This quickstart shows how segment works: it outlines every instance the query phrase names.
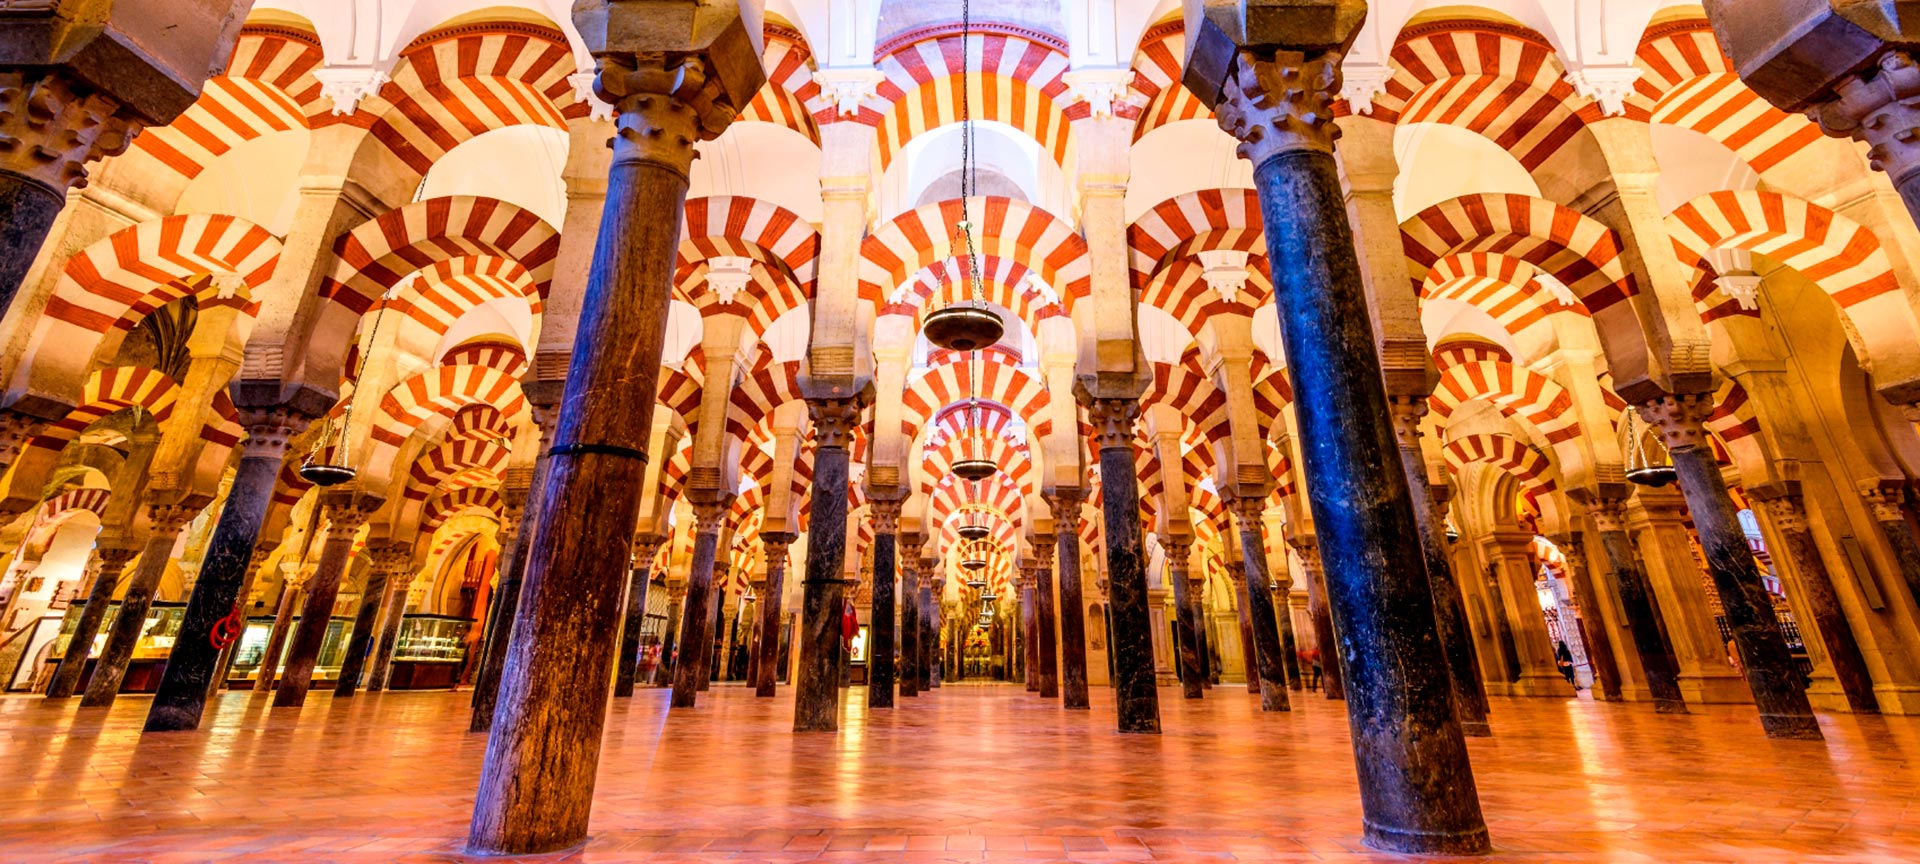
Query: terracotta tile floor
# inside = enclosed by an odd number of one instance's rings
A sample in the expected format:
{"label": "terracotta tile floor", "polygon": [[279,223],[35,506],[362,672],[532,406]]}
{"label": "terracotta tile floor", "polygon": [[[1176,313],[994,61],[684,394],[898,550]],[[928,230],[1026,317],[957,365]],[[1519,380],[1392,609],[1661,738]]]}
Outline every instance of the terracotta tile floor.
{"label": "terracotta tile floor", "polygon": [[[870,716],[857,689],[838,736],[790,734],[791,698],[763,701],[736,687],[716,686],[695,710],[667,714],[665,691],[647,691],[612,708],[589,844],[567,861],[1405,861],[1358,846],[1358,803],[1343,713],[1313,693],[1289,715],[1261,715],[1244,689],[1220,687],[1196,704],[1163,690],[1164,736],[1123,737],[1113,733],[1111,703],[1097,687],[1093,712],[1068,714],[1013,687],[961,685]],[[466,734],[467,693],[367,694],[339,704],[320,694],[301,712],[271,712],[241,693],[223,696],[207,732],[140,736],[147,700],[124,697],[104,716],[28,697],[0,698],[0,862],[458,861],[483,748],[482,738]],[[1495,700],[1496,738],[1471,742],[1483,804],[1502,861],[1920,861],[1920,719],[1825,717],[1826,743],[1768,742],[1749,708],[1710,708],[1685,718],[1656,717],[1649,708],[1545,700]]]}

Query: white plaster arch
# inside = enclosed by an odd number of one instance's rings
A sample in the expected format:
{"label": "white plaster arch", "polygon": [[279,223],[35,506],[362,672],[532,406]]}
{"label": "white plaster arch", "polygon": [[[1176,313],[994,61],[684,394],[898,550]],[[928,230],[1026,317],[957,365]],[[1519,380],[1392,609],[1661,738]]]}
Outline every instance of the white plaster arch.
{"label": "white plaster arch", "polygon": [[817,225],[824,219],[820,191],[821,149],[805,136],[784,126],[761,122],[734,122],[718,139],[696,144],[697,157],[690,171],[689,199],[713,196],[737,196],[762,200],[789,210],[808,223]]}
{"label": "white plaster arch", "polygon": [[1449,337],[1459,335],[1470,335],[1500,346],[1512,356],[1525,362],[1537,359],[1522,350],[1510,332],[1488,313],[1473,305],[1453,299],[1427,299],[1421,303],[1421,319],[1429,347],[1438,345]]}
{"label": "white plaster arch", "polygon": [[[1010,125],[994,121],[975,120],[975,158],[983,173],[991,169],[1021,188],[1025,200],[1040,209],[1057,214],[1071,213],[1072,191],[1065,173],[1032,137]],[[950,123],[916,135],[891,162],[876,186],[880,223],[917,206],[927,188],[961,166],[962,123]]]}
{"label": "white plaster arch", "polygon": [[174,204],[173,214],[216,214],[236,216],[258,225],[279,237],[288,234],[299,199],[299,184],[312,136],[304,127],[269,133],[241,143],[222,155],[190,182]]}
{"label": "white plaster arch", "polygon": [[1195,191],[1214,189],[1253,189],[1253,165],[1236,154],[1237,143],[1210,118],[1172,122],[1156,128],[1135,142],[1129,151],[1130,174],[1125,201],[1125,219],[1130,226],[1158,204]]}
{"label": "white plaster arch", "polygon": [[1400,168],[1394,186],[1395,217],[1404,222],[1435,204],[1468,194],[1519,194],[1537,198],[1542,195],[1536,182],[1524,166],[1507,150],[1470,129],[1439,123],[1409,123],[1398,126],[1394,132],[1395,159]]}
{"label": "white plaster arch", "polygon": [[493,198],[519,206],[541,217],[548,225],[564,225],[567,205],[566,189],[560,174],[567,163],[570,140],[564,131],[537,125],[518,125],[488,131],[460,144],[436,161],[421,183],[415,200],[464,195]]}
{"label": "white plaster arch", "polygon": [[1700,196],[1719,191],[1744,191],[1759,188],[1760,177],[1744,160],[1723,144],[1703,134],[1683,127],[1657,123],[1649,125],[1654,155],[1660,169],[1655,186],[1656,202],[1662,214],[1669,214]]}

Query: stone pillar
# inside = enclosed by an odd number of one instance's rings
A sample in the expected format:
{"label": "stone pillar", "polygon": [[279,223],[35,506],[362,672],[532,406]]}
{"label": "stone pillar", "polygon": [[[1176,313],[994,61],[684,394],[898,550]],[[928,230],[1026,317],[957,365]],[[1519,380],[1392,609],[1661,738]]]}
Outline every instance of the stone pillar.
{"label": "stone pillar", "polygon": [[[1375,848],[1406,853],[1477,853],[1491,848],[1447,677],[1421,673],[1444,662],[1413,503],[1399,462],[1363,284],[1333,153],[1333,103],[1340,93],[1340,59],[1364,19],[1365,5],[1359,0],[1311,0],[1247,20],[1239,3],[1188,5],[1189,53],[1184,82],[1215,110],[1220,127],[1242,143],[1238,153],[1253,163],[1289,370],[1295,386],[1298,434],[1309,443],[1302,470],[1326,567],[1327,597],[1341,650],[1350,726],[1365,817],[1363,840]],[[1249,560],[1249,595],[1260,591]]]}
{"label": "stone pillar", "polygon": [[203,504],[168,504],[148,503],[147,514],[151,528],[128,586],[81,702],[83,708],[110,707],[116,699],[136,645],[144,630],[147,613],[181,531],[202,510]]}
{"label": "stone pillar", "polygon": [[1317,542],[1295,538],[1292,543],[1308,579],[1308,614],[1313,622],[1317,648],[1321,656],[1323,693],[1328,700],[1345,701],[1345,691],[1341,661],[1330,608],[1327,599],[1327,585]]}
{"label": "stone pillar", "polygon": [[1884,536],[1895,555],[1904,583],[1915,602],[1920,604],[1920,544],[1916,542],[1901,505],[1905,494],[1900,488],[1873,485],[1862,489],[1862,495]]}
{"label": "stone pillar", "polygon": [[754,684],[757,697],[772,697],[775,693],[779,669],[779,657],[780,627],[783,615],[784,579],[790,545],[796,537],[794,533],[769,532],[761,534],[767,573],[766,588],[760,607],[762,639],[759,646],[760,660],[756,667],[757,677]]}
{"label": "stone pillar", "polygon": [[99,561],[84,605],[67,649],[48,686],[46,697],[54,699],[68,698],[74,693],[87,664],[92,647],[123,570],[141,551],[130,547],[104,547],[96,551]]}
{"label": "stone pillar", "polygon": [[364,586],[349,639],[349,645],[334,692],[335,699],[350,698],[358,687],[361,677],[368,667],[379,641],[378,617],[387,604],[387,595],[393,579],[406,570],[411,561],[411,544],[399,542],[389,542],[373,546],[368,549],[372,565]]}
{"label": "stone pillar", "polygon": [[1134,464],[1133,431],[1141,407],[1136,399],[1095,397],[1082,386],[1076,388],[1092,424],[1099,450],[1111,628],[1109,635],[1115,670],[1114,684],[1119,732],[1159,734],[1160,724],[1140,520],[1139,493]]}
{"label": "stone pillar", "polygon": [[[244,635],[245,606],[250,598],[258,573],[265,565],[279,544],[277,538],[257,545],[254,549],[235,597],[236,617],[243,627],[240,633]],[[232,664],[239,645],[239,638],[237,637],[221,651],[213,673],[208,682],[206,699],[212,700],[228,680]],[[168,731],[161,729],[150,729],[147,731]],[[149,721],[151,725],[152,715],[150,710]],[[204,566],[201,578],[205,578]]]}
{"label": "stone pillar", "polygon": [[500,526],[515,525],[514,542],[506,554],[486,626],[480,667],[475,674],[469,732],[487,732],[490,728],[494,715],[510,637],[518,611],[533,540],[531,527],[538,524],[551,464],[551,451],[558,420],[557,406],[530,401],[531,411],[540,431],[541,443],[526,490],[518,490],[510,486],[503,490],[504,505]]}
{"label": "stone pillar", "polygon": [[320,501],[328,526],[318,564],[307,586],[307,595],[291,645],[273,705],[277,708],[303,706],[329,623],[341,580],[348,566],[356,534],[378,508],[379,502],[358,497],[352,490],[330,490],[321,493]]}
{"label": "stone pillar", "polygon": [[1589,572],[1583,533],[1574,531],[1554,539],[1565,557],[1569,577],[1572,583],[1580,633],[1587,646],[1596,681],[1592,692],[1599,701],[1617,702],[1623,700],[1620,672],[1616,663],[1606,620],[1597,591]]}
{"label": "stone pillar", "polygon": [[1054,520],[1054,549],[1039,551],[1042,567],[1058,562],[1056,570],[1059,602],[1060,677],[1064,707],[1071,709],[1089,709],[1086,621],[1087,604],[1083,594],[1080,541],[1081,507],[1086,497],[1084,489],[1062,486],[1047,500]]}
{"label": "stone pillar", "polygon": [[1290,711],[1278,619],[1275,612],[1264,539],[1264,520],[1265,498],[1248,496],[1232,499],[1228,507],[1237,519],[1250,616],[1263,712]]}
{"label": "stone pillar", "polygon": [[801,656],[797,679],[794,731],[837,731],[839,660],[841,652],[841,622],[849,580],[844,578],[846,528],[849,477],[848,448],[863,409],[871,400],[871,384],[854,393],[809,395],[807,401],[816,441],[809,536],[801,625],[793,647]]}
{"label": "stone pillar", "polygon": [[[1287,685],[1290,690],[1302,690],[1303,686],[1298,661],[1298,646],[1291,614],[1291,598],[1292,578],[1290,568],[1284,565],[1275,568],[1271,575],[1273,591],[1272,601],[1278,626],[1283,668],[1287,678]],[[1194,592],[1199,592],[1200,580],[1195,579],[1193,588]],[[1204,640],[1201,644],[1204,651]]]}
{"label": "stone pillar", "polygon": [[1202,699],[1201,670],[1196,632],[1201,625],[1190,590],[1189,581],[1191,536],[1163,534],[1159,540],[1166,554],[1170,572],[1168,578],[1171,584],[1175,609],[1176,651],[1183,699]]}
{"label": "stone pillar", "polygon": [[645,620],[648,589],[654,560],[660,547],[667,539],[664,535],[650,534],[638,537],[635,544],[636,550],[626,595],[620,654],[617,658],[613,696],[621,698],[632,697]]}
{"label": "stone pillar", "polygon": [[609,694],[622,589],[644,486],[648,442],[694,143],[719,136],[762,84],[758,33],[747,32],[738,7],[700,5],[699,32],[694,31],[692,2],[584,0],[573,7],[583,41],[598,61],[594,92],[616,109],[606,200],[539,506],[519,609],[511,634],[476,802],[467,848],[475,854],[535,854],[567,848],[585,839]]}
{"label": "stone pillar", "polygon": [[938,559],[922,557],[922,572],[929,575],[922,580],[920,600],[920,617],[922,629],[920,673],[921,677],[920,688],[923,692],[940,687],[939,662],[941,646],[939,636],[939,606],[937,598],[943,595],[944,577],[939,569]]}
{"label": "stone pillar", "polygon": [[409,602],[409,593],[416,575],[409,569],[404,568],[388,578],[386,606],[365,689],[370,693],[385,690],[390,680],[393,655]]}
{"label": "stone pillar", "polygon": [[1257,649],[1254,645],[1253,627],[1243,561],[1233,558],[1226,563],[1227,577],[1234,588],[1245,682],[1248,692],[1257,693],[1261,690]]}
{"label": "stone pillar", "polygon": [[1872,679],[1852,630],[1834,590],[1830,573],[1812,535],[1802,496],[1796,490],[1759,487],[1748,490],[1783,541],[1782,556],[1798,575],[1803,602],[1811,614],[1811,622],[1826,650],[1827,658],[1852,710],[1856,713],[1877,714],[1879,710]]}
{"label": "stone pillar", "polygon": [[[1193,608],[1196,646],[1198,655],[1202,690],[1212,689],[1212,679],[1215,673],[1211,655],[1210,640],[1207,628],[1208,617],[1204,599],[1205,578],[1202,573],[1189,570],[1187,596]],[[1291,668],[1290,687],[1298,688],[1297,668]],[[1291,640],[1292,632],[1289,625],[1284,632],[1283,641]]]}
{"label": "stone pillar", "polygon": [[695,501],[693,507],[696,518],[694,544],[687,581],[686,596],[680,630],[681,658],[674,671],[671,707],[694,707],[699,686],[710,662],[712,635],[709,631],[712,621],[712,586],[720,534],[732,496],[727,495],[714,499]]}
{"label": "stone pillar", "polygon": [[[121,154],[127,150],[142,124],[116,100],[66,70],[48,67],[21,69],[17,67],[0,72],[0,102],[5,105],[0,133],[9,143],[0,153],[0,313],[9,306],[65,204],[68,190],[87,186],[89,162]],[[49,39],[47,33],[32,35],[5,30],[17,47],[52,42],[65,45],[67,38]],[[122,50],[112,62],[122,64],[143,54]],[[117,9],[99,23],[118,20],[127,13]],[[201,66],[201,76],[219,64]],[[65,33],[69,24],[54,32]]]}
{"label": "stone pillar", "polygon": [[687,589],[684,581],[663,582],[668,600],[665,623],[666,631],[663,637],[661,662],[657,665],[650,686],[658,688],[670,688],[678,665],[678,655],[681,645],[679,631]]}
{"label": "stone pillar", "polygon": [[1035,677],[1036,692],[1043,700],[1059,697],[1056,613],[1051,572],[1035,561],[1024,562],[1021,566],[1024,580],[1032,586],[1036,672]]}
{"label": "stone pillar", "polygon": [[296,606],[311,572],[299,560],[283,561],[281,565],[283,584],[276,606],[275,619],[271,626],[262,661],[250,699],[262,699],[274,689]]}
{"label": "stone pillar", "polygon": [[251,581],[260,533],[290,437],[305,418],[283,409],[247,412],[242,417],[249,436],[241,446],[241,457],[187,604],[182,623],[144,726],[146,732],[196,730],[209,694],[216,691],[224,666],[221,649],[213,642],[213,631],[223,620],[240,613],[246,583]]}
{"label": "stone pillar", "polygon": [[1657,713],[1688,713],[1678,682],[1678,662],[1663,632],[1653,604],[1652,593],[1627,533],[1624,499],[1588,497],[1584,504],[1601,538],[1602,548],[1614,580],[1614,589],[1622,605],[1637,656]]}
{"label": "stone pillar", "polygon": [[1493,533],[1486,545],[1490,562],[1488,576],[1489,599],[1503,631],[1502,639],[1512,674],[1512,695],[1565,697],[1571,695],[1569,685],[1557,669],[1555,649],[1547,632],[1535,585],[1537,570],[1530,554],[1533,535],[1525,530],[1501,530]]}
{"label": "stone pillar", "polygon": [[870,496],[872,521],[874,528],[873,566],[870,635],[868,645],[869,657],[868,708],[890,708],[894,706],[896,602],[895,584],[897,565],[898,526],[904,490],[873,489]]}
{"label": "stone pillar", "polygon": [[1711,393],[1674,395],[1653,400],[1639,409],[1642,418],[1658,431],[1672,458],[1712,580],[1717,587],[1741,662],[1768,738],[1819,739],[1822,735],[1782,635],[1770,597],[1762,582],[1703,427],[1715,404]]}
{"label": "stone pillar", "polygon": [[1464,734],[1475,737],[1491,736],[1486,697],[1472,643],[1472,636],[1462,592],[1451,567],[1444,532],[1443,504],[1437,504],[1429,480],[1421,443],[1421,422],[1430,409],[1426,395],[1390,396],[1389,404],[1402,467],[1406,477],[1435,608],[1436,622],[1450,677],[1454,706]]}
{"label": "stone pillar", "polygon": [[901,588],[898,602],[900,613],[899,640],[900,644],[899,693],[900,697],[918,697],[920,677],[918,670],[919,638],[919,592],[918,551],[925,541],[919,533],[905,533],[900,536],[900,550],[896,554],[901,573]]}
{"label": "stone pillar", "polygon": [[1024,680],[1026,692],[1039,693],[1039,649],[1037,599],[1034,574],[1032,568],[1019,568],[1017,579],[1019,591],[1021,624],[1023,634],[1025,675]]}

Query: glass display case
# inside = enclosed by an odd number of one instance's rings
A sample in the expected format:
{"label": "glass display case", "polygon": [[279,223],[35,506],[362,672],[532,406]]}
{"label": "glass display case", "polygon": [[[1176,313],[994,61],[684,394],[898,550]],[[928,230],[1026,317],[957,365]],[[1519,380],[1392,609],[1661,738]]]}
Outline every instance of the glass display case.
{"label": "glass display case", "polygon": [[423,614],[403,615],[393,652],[387,688],[397,690],[450,688],[457,683],[467,658],[468,640],[474,621],[461,617]]}
{"label": "glass display case", "polygon": [[[154,602],[150,606],[123,679],[122,692],[143,693],[157,689],[158,681],[184,620],[185,604],[178,602]],[[70,645],[84,601],[71,605],[60,623],[60,629],[46,658],[46,665],[55,665],[64,658]],[[122,604],[117,601],[111,603],[94,638],[91,654],[96,658],[105,645]],[[93,664],[91,660],[81,680],[90,680]]]}
{"label": "glass display case", "polygon": [[[234,657],[228,673],[229,682],[258,680],[263,659],[273,638],[272,632],[274,620],[273,616],[255,616],[247,619],[246,626],[236,644]],[[352,618],[341,616],[331,618],[317,658],[313,681],[335,680],[349,645],[348,639],[353,623]],[[279,641],[276,674],[284,669],[286,653],[301,619],[297,615],[289,623]]]}

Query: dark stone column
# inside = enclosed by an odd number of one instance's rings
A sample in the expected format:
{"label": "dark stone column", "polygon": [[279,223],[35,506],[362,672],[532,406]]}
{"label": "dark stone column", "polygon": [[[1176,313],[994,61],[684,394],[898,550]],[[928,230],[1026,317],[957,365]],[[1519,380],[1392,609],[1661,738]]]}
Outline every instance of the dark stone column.
{"label": "dark stone column", "polygon": [[99,561],[89,592],[67,650],[48,685],[47,698],[62,699],[73,695],[87,664],[93,643],[98,633],[119,578],[126,566],[141,552],[137,548],[107,547],[96,550]]}
{"label": "dark stone column", "polygon": [[1245,682],[1248,692],[1257,693],[1260,689],[1257,650],[1254,645],[1254,640],[1250,607],[1243,563],[1237,559],[1229,559],[1225,567],[1228,577],[1234,588]]}
{"label": "dark stone column", "polygon": [[371,662],[381,634],[377,619],[387,604],[391,580],[406,570],[411,561],[411,544],[390,541],[367,549],[372,565],[364,587],[349,640],[349,645],[334,692],[335,699],[350,698],[358,687],[361,678]]}
{"label": "dark stone column", "polygon": [[1658,713],[1688,713],[1678,682],[1678,662],[1661,629],[1658,615],[1653,606],[1652,593],[1626,530],[1624,498],[1581,497],[1600,537],[1601,543],[1628,626],[1636,656]]}
{"label": "dark stone column", "polygon": [[1594,696],[1600,701],[1618,702],[1623,700],[1620,675],[1613,652],[1607,625],[1588,566],[1582,533],[1575,531],[1554,539],[1564,555],[1575,594],[1574,600],[1579,613],[1580,630],[1595,676]]}
{"label": "dark stone column", "polygon": [[1327,600],[1327,587],[1317,542],[1296,538],[1290,541],[1300,558],[1303,570],[1308,575],[1308,614],[1312,618],[1322,667],[1322,691],[1327,699],[1333,701],[1345,701],[1345,691],[1333,622]]}
{"label": "dark stone column", "polygon": [[1816,739],[1823,737],[1780,629],[1769,594],[1763,585],[1703,427],[1715,404],[1711,393],[1674,395],[1657,399],[1640,408],[1641,417],[1658,430],[1671,455],[1707,565],[1722,602],[1724,614],[1766,732],[1769,738]]}
{"label": "dark stone column", "polygon": [[409,590],[416,575],[404,569],[388,578],[388,598],[379,635],[365,688],[368,692],[377,692],[385,689],[390,678],[393,654],[409,601]]}
{"label": "dark stone column", "polygon": [[697,692],[707,692],[717,667],[721,666],[721,658],[726,632],[725,607],[728,594],[723,590],[712,590],[712,585],[724,585],[730,572],[728,565],[719,560],[719,548],[731,546],[731,532],[726,532],[720,539],[721,543],[716,545],[716,559],[709,585],[707,604],[707,649],[698,655],[700,662],[696,687]]}
{"label": "dark stone column", "polygon": [[1402,468],[1405,473],[1435,610],[1436,625],[1450,676],[1452,699],[1463,733],[1476,738],[1492,735],[1488,717],[1488,705],[1472,643],[1473,639],[1462,592],[1451,566],[1444,531],[1443,502],[1437,501],[1429,482],[1422,446],[1420,423],[1430,409],[1427,395],[1391,396],[1389,401]]}
{"label": "dark stone column", "polygon": [[670,688],[678,665],[678,653],[681,646],[679,629],[683,614],[686,586],[684,582],[665,582],[664,586],[668,600],[665,624],[666,630],[662,642],[661,661],[656,667],[650,686],[658,688]]}
{"label": "dark stone column", "polygon": [[146,719],[145,732],[196,730],[208,698],[216,690],[225,665],[213,638],[215,627],[238,612],[245,599],[242,592],[257,562],[256,546],[289,439],[304,418],[284,410],[250,411],[242,417],[249,433],[224,504],[184,612],[183,621]]}
{"label": "dark stone column", "polygon": [[[239,612],[238,620],[244,622],[244,610],[259,572],[265,565],[278,545],[277,538],[256,545],[235,596],[235,607]],[[206,700],[213,700],[229,679],[231,668],[239,643],[237,636],[226,648],[221,651],[213,674],[208,682]],[[166,730],[148,729],[147,731],[162,731]],[[206,578],[204,568],[201,577]],[[151,712],[148,721],[152,722]]]}
{"label": "dark stone column", "polygon": [[1756,499],[1783,541],[1782,556],[1791,561],[1798,575],[1803,602],[1810,613],[1835,675],[1855,713],[1878,714],[1879,710],[1872,680],[1850,625],[1835,593],[1829,571],[1812,535],[1801,495],[1796,491],[1760,487],[1748,489],[1750,497]]}
{"label": "dark stone column", "polygon": [[[747,58],[752,41],[724,8],[702,17],[704,31],[696,48],[689,19],[660,18],[626,4],[580,2],[573,10],[599,65],[594,91],[617,108],[605,202],[537,517],[533,526],[525,579],[509,642],[468,840],[469,853],[498,855],[548,853],[585,840],[612,677],[621,596],[645,481],[648,443],[694,142],[718,136],[764,80],[755,57]],[[633,18],[648,17],[653,26],[641,29]]]}
{"label": "dark stone column", "polygon": [[1159,734],[1160,726],[1145,567],[1142,546],[1138,486],[1134,467],[1133,430],[1140,410],[1137,400],[1122,398],[1094,398],[1083,385],[1075,388],[1089,415],[1099,445],[1103,513],[1111,614],[1110,647],[1115,660],[1114,684],[1120,732]]}
{"label": "dark stone column", "polygon": [[[731,494],[715,499],[695,501],[693,505],[696,519],[694,545],[689,571],[681,628],[681,660],[674,671],[671,707],[694,707],[696,694],[707,668],[712,646],[709,630],[713,615],[712,586],[720,533],[731,501]],[[700,489],[689,491],[690,498]]]}
{"label": "dark stone column", "polygon": [[1292,583],[1291,574],[1287,567],[1280,566],[1272,573],[1273,589],[1273,605],[1279,630],[1280,643],[1283,665],[1287,678],[1288,689],[1297,691],[1304,689],[1298,660],[1298,646],[1291,614],[1291,604],[1290,595]]}
{"label": "dark stone column", "polygon": [[900,538],[901,548],[896,555],[901,571],[899,647],[900,667],[898,673],[900,697],[917,697],[919,690],[918,658],[920,637],[918,596],[919,592],[918,553],[924,542],[923,536],[917,533],[903,533]]}
{"label": "dark stone column", "polygon": [[[1333,152],[1333,103],[1339,93],[1341,51],[1317,52],[1347,43],[1354,32],[1331,33],[1308,55],[1270,44],[1242,51],[1207,18],[1195,19],[1189,45],[1213,44],[1214,52],[1189,57],[1186,82],[1208,98],[1223,129],[1242,143],[1239,153],[1253,163],[1288,368],[1295,386],[1298,434],[1304,442],[1302,471],[1326,572],[1327,598],[1344,675],[1349,721],[1364,812],[1364,841],[1375,848],[1404,853],[1479,853],[1490,848],[1463,735],[1454,714],[1448,676],[1427,674],[1444,662],[1413,503],[1400,465],[1362,279]],[[1332,4],[1320,3],[1260,22],[1260,31],[1286,31],[1283,21],[1298,25],[1283,38],[1335,24],[1357,31],[1359,16],[1302,20]],[[1264,580],[1249,550],[1249,595],[1259,594]],[[1221,77],[1208,79],[1201,68],[1218,69]],[[1249,32],[1248,41],[1278,33]]]}
{"label": "dark stone column", "polygon": [[1042,566],[1052,564],[1050,557],[1057,558],[1056,578],[1059,601],[1059,630],[1060,676],[1063,706],[1069,709],[1086,709],[1090,707],[1086,656],[1087,648],[1085,617],[1087,605],[1084,599],[1079,540],[1082,504],[1086,493],[1080,488],[1059,488],[1047,499],[1054,521],[1055,549],[1039,552]]}
{"label": "dark stone column", "polygon": [[1290,707],[1278,620],[1276,616],[1265,548],[1263,515],[1265,507],[1265,493],[1233,499],[1229,507],[1237,519],[1260,682],[1262,710],[1269,712],[1289,711]]}
{"label": "dark stone column", "polygon": [[1039,693],[1039,652],[1037,600],[1034,574],[1030,569],[1022,568],[1018,577],[1020,600],[1021,625],[1023,629],[1024,655],[1026,667],[1024,680],[1026,692]]}
{"label": "dark stone column", "polygon": [[[107,44],[118,15],[87,28],[89,35],[64,35],[56,39],[27,36],[45,23],[24,21],[7,35],[19,43],[7,62],[33,62],[35,66],[13,67],[3,107],[11,119],[4,133],[14,142],[0,157],[0,314],[8,308],[64,206],[68,190],[88,185],[87,163],[126,152],[143,121],[165,123],[186,107],[185,101],[167,112],[158,104],[126,106],[66,70],[39,64],[69,62],[77,52],[87,52],[94,63],[111,62],[117,66],[149,55],[109,49],[106,53],[85,43]],[[159,69],[126,71],[128,81],[165,73]],[[185,52],[206,58],[212,44]],[[166,86],[146,95],[158,101]],[[50,47],[59,57],[39,56]],[[50,12],[29,7],[18,13]]]}
{"label": "dark stone column", "polygon": [[250,701],[267,697],[274,689],[287,640],[292,628],[293,616],[303,590],[313,572],[304,566],[304,561],[282,562],[283,584],[276,605],[275,618],[270,630]]}
{"label": "dark stone column", "polygon": [[872,400],[870,383],[859,390],[835,393],[814,382],[803,381],[803,390],[814,389],[807,399],[816,444],[802,618],[795,649],[801,652],[796,691],[794,731],[837,731],[842,619],[848,582],[844,577],[846,524],[848,505],[849,461],[848,448],[864,407]]}
{"label": "dark stone column", "polygon": [[[1210,648],[1210,641],[1207,630],[1207,617],[1204,599],[1204,576],[1190,572],[1188,579],[1188,599],[1192,606],[1195,623],[1195,636],[1203,690],[1212,688],[1213,667]],[[1290,638],[1291,628],[1284,631],[1283,636]],[[1298,687],[1298,680],[1292,680],[1291,685]]]}
{"label": "dark stone column", "polygon": [[922,571],[923,575],[920,598],[921,607],[920,616],[922,635],[920,648],[922,658],[919,670],[921,676],[920,691],[925,691],[938,688],[940,684],[939,666],[941,646],[939,636],[939,606],[937,598],[944,595],[944,576],[939,569],[938,559],[922,557]]}
{"label": "dark stone column", "polygon": [[503,490],[504,505],[499,526],[513,525],[514,542],[504,558],[488,616],[471,702],[470,732],[487,732],[490,728],[494,715],[510,637],[517,615],[533,541],[532,532],[539,519],[541,500],[549,476],[550,453],[558,418],[557,405],[529,402],[541,435],[541,451],[534,464],[529,488],[522,490],[509,486]]}
{"label": "dark stone column", "polygon": [[329,490],[321,494],[321,504],[328,526],[318,564],[309,582],[300,620],[294,632],[281,679],[273,704],[275,708],[303,706],[342,579],[352,554],[355,535],[377,509],[379,502],[357,497],[352,490]]}
{"label": "dark stone column", "polygon": [[1904,583],[1916,603],[1920,603],[1920,544],[1916,541],[1901,505],[1904,495],[1903,490],[1896,487],[1871,486],[1862,490],[1862,495],[1896,558]]}
{"label": "dark stone column", "polygon": [[1520,681],[1523,671],[1517,644],[1511,622],[1508,617],[1504,599],[1504,590],[1500,583],[1500,556],[1497,546],[1491,546],[1490,560],[1485,571],[1485,589],[1487,593],[1487,610],[1495,629],[1496,642],[1500,650],[1507,683],[1512,684]]}
{"label": "dark stone column", "polygon": [[794,533],[768,532],[761,534],[763,553],[767,568],[767,586],[761,600],[760,612],[762,637],[759,645],[760,661],[756,667],[758,677],[754,683],[757,697],[772,697],[775,693],[779,670],[779,649],[781,622],[783,615],[784,579],[790,543],[797,537]]}
{"label": "dark stone column", "polygon": [[638,537],[626,599],[620,653],[617,662],[613,695],[620,698],[631,697],[634,689],[645,619],[648,589],[653,562],[661,545],[666,541],[665,535],[649,534]]}
{"label": "dark stone column", "polygon": [[892,708],[894,704],[895,663],[895,577],[900,509],[904,496],[894,490],[871,490],[871,519],[875,530],[869,650],[868,708]]}
{"label": "dark stone column", "polygon": [[148,504],[146,510],[151,527],[137,565],[112,624],[81,702],[83,708],[110,707],[116,699],[136,645],[144,630],[147,613],[181,531],[205,507],[203,500],[192,504]]}
{"label": "dark stone column", "polygon": [[1037,670],[1035,677],[1038,696],[1046,699],[1059,698],[1059,690],[1054,595],[1051,571],[1034,561],[1025,564],[1022,569],[1031,572],[1029,578],[1034,586],[1035,632]]}
{"label": "dark stone column", "polygon": [[1191,537],[1183,535],[1161,535],[1161,545],[1166,554],[1170,569],[1169,580],[1172,584],[1176,614],[1175,626],[1179,675],[1183,696],[1187,699],[1199,699],[1203,697],[1201,681],[1202,676],[1196,632],[1199,622],[1188,584]]}

